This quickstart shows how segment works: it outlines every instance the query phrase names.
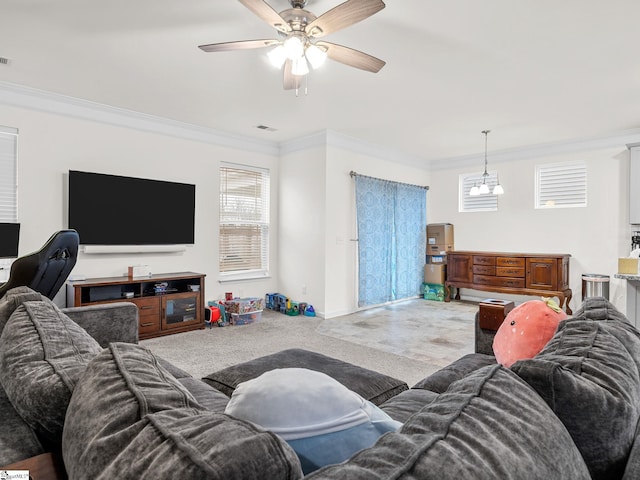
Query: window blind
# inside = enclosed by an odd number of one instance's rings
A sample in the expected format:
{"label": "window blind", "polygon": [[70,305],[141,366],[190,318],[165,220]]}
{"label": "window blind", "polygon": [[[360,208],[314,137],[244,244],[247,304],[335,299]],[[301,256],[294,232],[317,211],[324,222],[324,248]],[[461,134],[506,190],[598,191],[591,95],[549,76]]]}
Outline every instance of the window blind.
{"label": "window blind", "polygon": [[220,184],[219,269],[221,276],[242,273],[252,276],[268,275],[269,233],[269,213],[270,179],[268,170],[238,166],[223,165],[220,169]]}
{"label": "window blind", "polygon": [[535,208],[552,208],[587,207],[587,169],[585,163],[564,163],[556,164],[540,165],[536,166],[536,189]]}
{"label": "window blind", "polygon": [[[498,200],[497,195],[488,194],[473,196],[469,195],[470,190],[475,185],[481,185],[483,181],[483,174],[461,174],[459,178],[459,212],[493,211],[497,211],[498,207]],[[497,172],[488,172],[488,176],[486,181],[491,193],[497,182]]]}
{"label": "window blind", "polygon": [[5,127],[0,126],[0,222],[17,222],[17,138],[18,130],[13,128]]}

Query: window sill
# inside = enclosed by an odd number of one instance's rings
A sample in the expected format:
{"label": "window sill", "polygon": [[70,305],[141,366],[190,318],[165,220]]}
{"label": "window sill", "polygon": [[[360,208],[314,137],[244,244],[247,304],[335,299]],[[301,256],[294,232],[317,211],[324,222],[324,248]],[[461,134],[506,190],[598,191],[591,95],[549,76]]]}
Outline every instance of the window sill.
{"label": "window sill", "polygon": [[268,274],[252,273],[247,273],[243,274],[239,274],[227,275],[219,277],[218,282],[222,284],[227,283],[240,282],[238,281],[256,280],[269,279],[272,277]]}

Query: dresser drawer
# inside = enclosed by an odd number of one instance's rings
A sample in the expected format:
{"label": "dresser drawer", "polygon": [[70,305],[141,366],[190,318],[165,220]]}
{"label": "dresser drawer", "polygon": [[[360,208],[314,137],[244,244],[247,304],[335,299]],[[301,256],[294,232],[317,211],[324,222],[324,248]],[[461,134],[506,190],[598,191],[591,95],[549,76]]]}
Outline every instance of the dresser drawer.
{"label": "dresser drawer", "polygon": [[474,255],[473,258],[473,264],[476,265],[482,265],[495,266],[496,264],[496,257],[494,256],[490,256]]}
{"label": "dresser drawer", "polygon": [[496,261],[496,265],[500,267],[520,267],[525,268],[525,257],[498,257]]}
{"label": "dresser drawer", "polygon": [[133,299],[133,302],[138,306],[139,314],[139,334],[153,333],[159,331],[161,327],[160,304],[160,297],[150,297],[146,298],[141,298]]}
{"label": "dresser drawer", "polygon": [[495,266],[483,265],[473,265],[473,273],[475,274],[486,275],[496,275],[496,268]]}
{"label": "dresser drawer", "polygon": [[502,277],[518,277],[525,278],[525,267],[502,267],[498,266],[496,269],[496,275]]}
{"label": "dresser drawer", "polygon": [[153,314],[158,316],[160,312],[160,297],[146,297],[144,298],[138,298],[130,300],[138,306],[140,316]]}
{"label": "dresser drawer", "polygon": [[482,285],[486,285],[502,287],[520,288],[524,288],[525,284],[525,278],[502,277],[494,276],[474,275],[473,279],[475,284]]}
{"label": "dresser drawer", "polygon": [[148,314],[144,315],[139,315],[139,334],[152,333],[160,330],[161,323],[161,319],[160,315],[156,314]]}

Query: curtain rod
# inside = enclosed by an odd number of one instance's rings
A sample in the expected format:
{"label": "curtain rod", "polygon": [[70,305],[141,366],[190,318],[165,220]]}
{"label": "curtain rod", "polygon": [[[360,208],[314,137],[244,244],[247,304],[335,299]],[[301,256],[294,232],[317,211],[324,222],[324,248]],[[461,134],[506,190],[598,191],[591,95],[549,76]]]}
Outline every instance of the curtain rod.
{"label": "curtain rod", "polygon": [[420,188],[427,190],[429,190],[429,186],[425,186],[400,182],[396,182],[391,180],[378,178],[360,174],[352,170],[349,174],[352,177],[361,176],[359,177],[367,178],[384,181],[396,183]]}

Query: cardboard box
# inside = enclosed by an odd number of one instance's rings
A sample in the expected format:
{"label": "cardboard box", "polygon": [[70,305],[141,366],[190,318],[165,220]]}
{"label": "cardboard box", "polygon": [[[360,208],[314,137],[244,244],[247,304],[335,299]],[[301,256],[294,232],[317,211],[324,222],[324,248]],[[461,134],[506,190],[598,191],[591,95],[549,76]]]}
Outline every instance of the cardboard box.
{"label": "cardboard box", "polygon": [[439,284],[435,284],[423,283],[423,296],[425,300],[438,301],[443,302],[445,297],[444,292],[444,285]]}
{"label": "cardboard box", "polygon": [[424,283],[431,284],[444,284],[446,279],[446,266],[441,264],[426,264],[424,268]]}
{"label": "cardboard box", "polygon": [[426,254],[431,256],[435,255],[439,256],[440,255],[444,255],[448,252],[454,249],[453,245],[437,244],[427,244],[426,249]]}
{"label": "cardboard box", "polygon": [[618,274],[624,274],[639,275],[639,259],[635,258],[618,258]]}
{"label": "cardboard box", "polygon": [[447,223],[441,223],[437,224],[427,224],[427,245],[454,245],[454,235],[453,224]]}
{"label": "cardboard box", "polygon": [[427,255],[426,258],[426,263],[429,264],[439,264],[443,265],[446,264],[446,255]]}

